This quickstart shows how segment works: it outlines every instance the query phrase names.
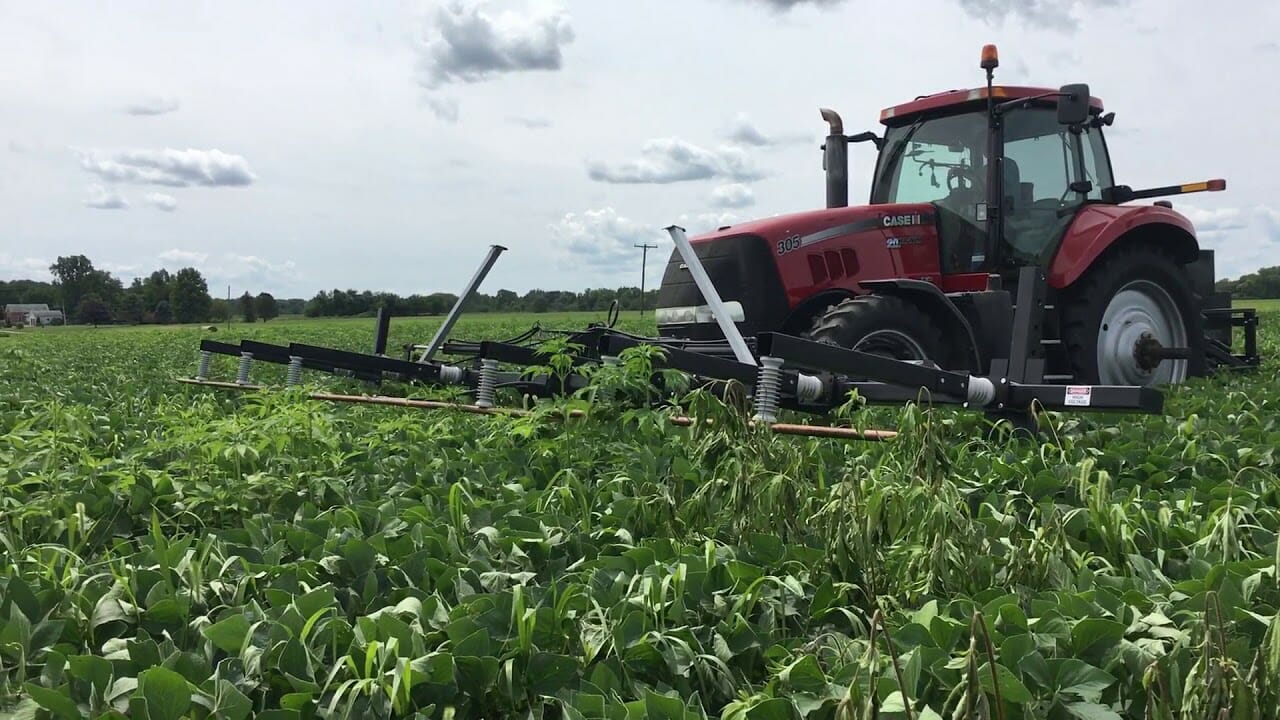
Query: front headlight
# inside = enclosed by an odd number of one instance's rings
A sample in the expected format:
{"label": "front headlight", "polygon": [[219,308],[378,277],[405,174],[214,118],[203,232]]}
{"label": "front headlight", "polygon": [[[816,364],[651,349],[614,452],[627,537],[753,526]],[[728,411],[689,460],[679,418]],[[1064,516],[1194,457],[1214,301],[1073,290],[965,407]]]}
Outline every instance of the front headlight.
{"label": "front headlight", "polygon": [[[655,316],[657,324],[698,323],[713,323],[715,319],[709,305],[700,305],[698,306],[683,306],[660,308],[655,309]],[[728,301],[723,303],[731,321],[736,322],[743,322],[746,317],[741,303],[737,301]]]}

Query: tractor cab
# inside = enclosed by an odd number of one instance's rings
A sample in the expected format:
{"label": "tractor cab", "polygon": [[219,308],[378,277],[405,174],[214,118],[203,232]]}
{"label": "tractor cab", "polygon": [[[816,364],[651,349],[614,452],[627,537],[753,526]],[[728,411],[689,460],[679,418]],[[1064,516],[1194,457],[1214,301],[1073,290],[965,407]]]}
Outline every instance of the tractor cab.
{"label": "tractor cab", "polygon": [[[945,93],[884,111],[886,129],[873,177],[871,204],[930,203],[937,209],[941,268],[944,273],[990,272],[1003,274],[1025,265],[1048,265],[1077,208],[1091,200],[1102,201],[1102,189],[1112,185],[1111,168],[1099,122],[1074,126],[1059,122],[1056,98],[1060,90],[998,87]],[[1012,104],[999,117],[999,126],[992,129],[987,108],[988,96]],[[992,146],[996,147],[997,188],[992,188]],[[993,234],[992,224],[1002,226]]]}

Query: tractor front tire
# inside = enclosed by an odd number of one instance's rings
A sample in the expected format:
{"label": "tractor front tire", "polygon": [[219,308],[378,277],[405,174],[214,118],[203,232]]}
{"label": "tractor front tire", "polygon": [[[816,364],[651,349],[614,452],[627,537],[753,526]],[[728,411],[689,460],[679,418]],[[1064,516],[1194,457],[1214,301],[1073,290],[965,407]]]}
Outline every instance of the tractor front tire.
{"label": "tractor front tire", "polygon": [[811,340],[905,361],[930,361],[946,369],[948,358],[943,344],[944,332],[930,316],[916,305],[896,296],[871,294],[849,298],[831,307],[816,319],[808,335]]}
{"label": "tractor front tire", "polygon": [[1155,338],[1164,347],[1190,348],[1203,355],[1202,325],[1197,301],[1191,289],[1190,280],[1169,251],[1155,245],[1137,244],[1118,248],[1108,253],[1064,294],[1062,312],[1062,338],[1076,383],[1087,384],[1155,386],[1182,382],[1202,366],[1202,361],[1182,359],[1164,359],[1154,369],[1144,368],[1135,351],[1135,345],[1145,334]]}

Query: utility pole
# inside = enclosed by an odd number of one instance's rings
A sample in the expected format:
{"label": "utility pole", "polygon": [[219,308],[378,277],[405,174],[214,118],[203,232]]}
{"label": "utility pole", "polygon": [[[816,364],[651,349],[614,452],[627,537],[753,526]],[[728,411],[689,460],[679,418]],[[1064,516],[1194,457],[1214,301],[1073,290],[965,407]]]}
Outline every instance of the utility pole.
{"label": "utility pole", "polygon": [[640,315],[643,316],[645,300],[645,278],[647,267],[647,253],[648,249],[656,249],[658,245],[642,244],[634,244],[634,247],[642,248],[642,276],[640,302]]}

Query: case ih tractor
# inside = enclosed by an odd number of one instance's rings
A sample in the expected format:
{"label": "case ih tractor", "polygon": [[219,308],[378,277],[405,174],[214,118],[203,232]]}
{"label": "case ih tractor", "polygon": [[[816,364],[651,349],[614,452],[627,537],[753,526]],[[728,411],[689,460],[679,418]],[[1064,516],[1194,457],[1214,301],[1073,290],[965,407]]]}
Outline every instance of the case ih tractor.
{"label": "case ih tractor", "polygon": [[[1232,312],[1230,295],[1214,292],[1214,252],[1200,248],[1192,223],[1168,203],[1126,204],[1136,200],[1226,188],[1223,179],[1136,191],[1115,180],[1103,131],[1115,119],[1082,83],[1053,89],[992,86],[996,47],[987,45],[981,56],[987,87],[943,92],[885,109],[880,116],[885,132],[846,136],[836,112],[820,111],[830,130],[823,146],[827,208],[734,225],[691,239],[692,246],[742,335],[778,332],[907,361],[926,361],[948,369],[987,374],[990,360],[1008,348],[1013,327],[1008,298],[1026,278],[1045,286],[1024,296],[1043,304],[1036,313],[1046,383],[1150,386],[1178,382],[1222,366],[1249,366],[1258,363],[1252,311]],[[658,296],[659,336],[697,340],[724,337],[678,251],[672,253]],[[848,207],[847,152],[850,143],[871,142],[878,151],[868,205]],[[1247,328],[1245,354],[1231,354],[1232,326]]]}
{"label": "case ih tractor", "polygon": [[[520,402],[582,391],[592,380],[585,367],[618,364],[637,345],[661,349],[646,356],[658,367],[683,371],[697,386],[727,392],[740,385],[752,401],[752,420],[778,433],[869,440],[891,439],[895,432],[777,421],[782,410],[822,416],[842,406],[853,393],[874,404],[929,403],[961,406],[1033,430],[1039,410],[1163,413],[1163,393],[1155,387],[1219,369],[1257,367],[1256,311],[1231,307],[1231,296],[1214,292],[1213,252],[1199,248],[1192,224],[1166,202],[1128,206],[1134,200],[1225,188],[1222,180],[1137,191],[1115,183],[1102,130],[1114,120],[1082,84],[1049,89],[992,86],[997,51],[988,45],[981,55],[987,86],[922,97],[882,112],[885,134],[844,135],[838,114],[821,111],[831,130],[825,142],[827,208],[727,227],[691,240],[677,225],[667,227],[675,246],[659,294],[659,337],[638,336],[614,328],[617,315],[578,331],[534,329],[506,340],[458,341],[447,336],[504,247],[494,244],[429,343],[405,345],[403,359],[387,355],[390,311],[380,309],[372,354],[306,344],[201,341],[198,371],[181,383],[255,391],[249,372],[254,361],[288,366],[285,385],[299,385],[304,370],[347,376],[378,386],[387,380],[433,386],[460,386],[475,399],[466,404],[383,395],[311,393],[312,399],[488,414],[526,413],[503,404],[498,392],[515,390]],[[856,142],[872,142],[879,152],[868,206],[848,207],[847,149]],[[673,399],[662,374],[653,375],[653,387],[631,399],[642,404],[670,404]],[[211,379],[215,354],[240,358],[234,383]],[[549,368],[547,336],[557,336],[574,350]],[[1234,328],[1243,328],[1244,353],[1232,352]],[[702,422],[676,414],[670,421],[684,426]]]}

